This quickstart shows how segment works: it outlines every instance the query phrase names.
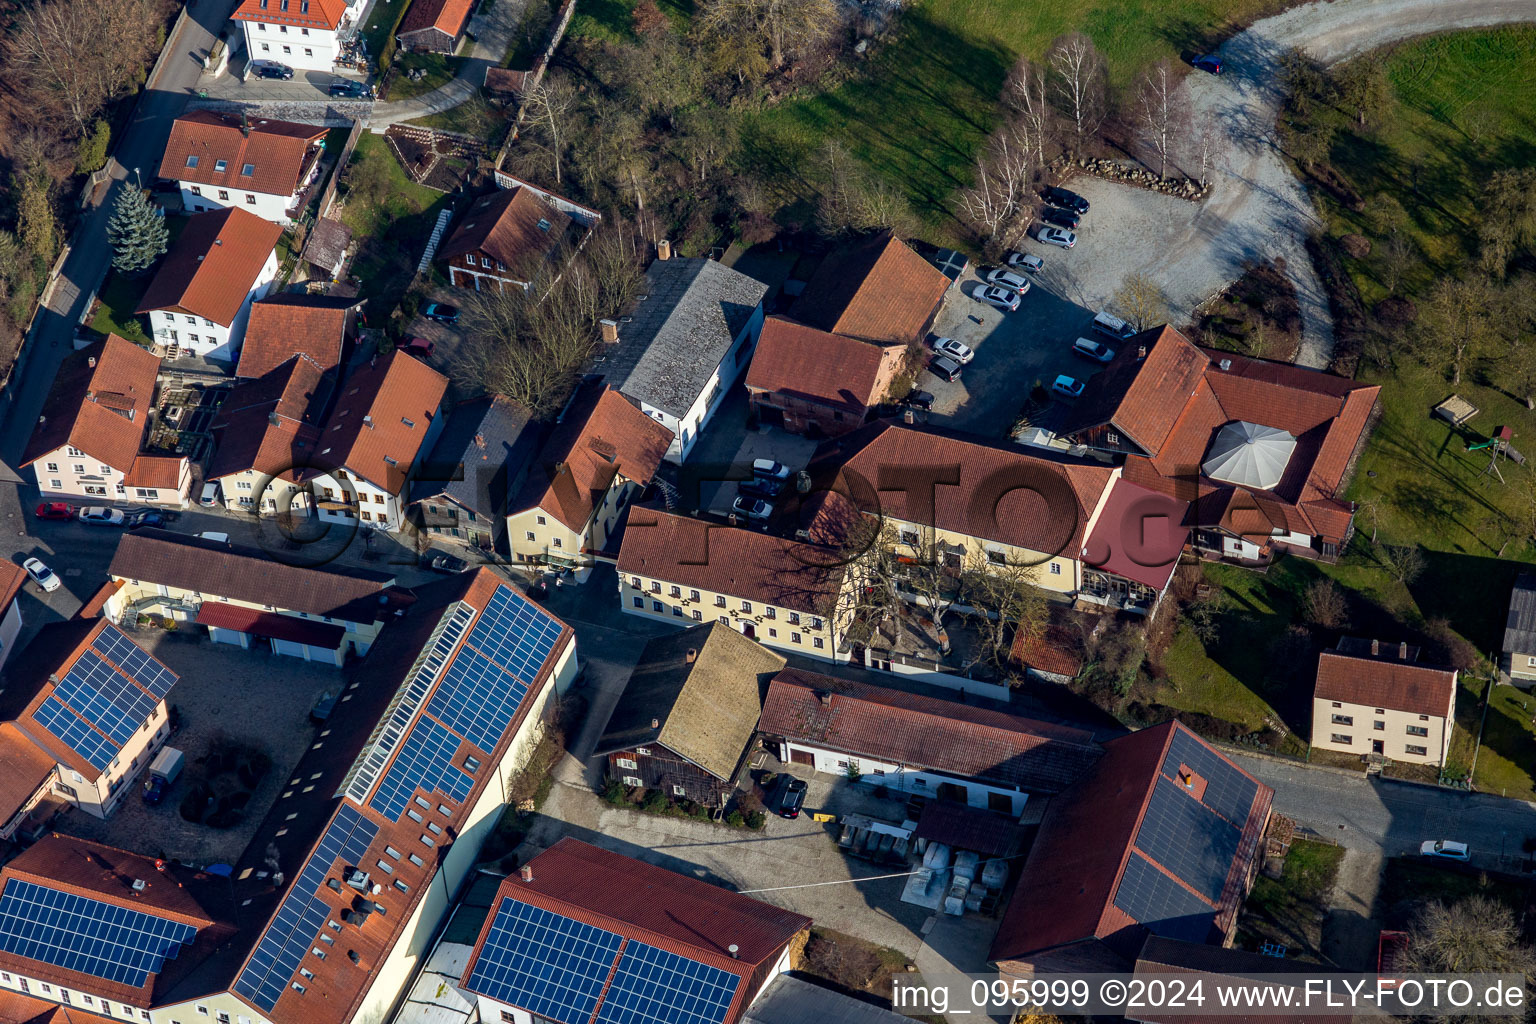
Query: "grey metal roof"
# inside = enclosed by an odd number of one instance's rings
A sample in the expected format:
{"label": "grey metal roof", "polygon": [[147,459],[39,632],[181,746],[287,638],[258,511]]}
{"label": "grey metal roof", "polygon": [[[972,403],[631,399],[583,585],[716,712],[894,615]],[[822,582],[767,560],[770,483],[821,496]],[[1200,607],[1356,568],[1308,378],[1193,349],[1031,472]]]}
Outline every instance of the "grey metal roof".
{"label": "grey metal roof", "polygon": [[910,1022],[911,1018],[853,998],[787,974],[780,974],[765,990],[762,996],[753,1003],[742,1018],[742,1024],[804,1024],[810,1020],[820,1024],[898,1024]]}
{"label": "grey metal roof", "polygon": [[715,369],[763,300],[769,286],[710,259],[674,257],[655,261],[646,270],[646,295],[630,312],[630,321],[621,323],[618,344],[607,346],[596,369],[626,396],[682,418],[703,391]]}
{"label": "grey metal roof", "polygon": [[505,515],[509,494],[521,486],[523,478],[542,441],[542,431],[537,423],[530,423],[530,412],[518,403],[499,395],[468,401],[452,409],[440,437],[415,475],[410,497],[411,503],[443,495],[478,516],[496,517]]}
{"label": "grey metal roof", "polygon": [[1521,573],[1516,580],[1512,592],[1502,647],[1504,652],[1536,653],[1536,575],[1529,573]]}

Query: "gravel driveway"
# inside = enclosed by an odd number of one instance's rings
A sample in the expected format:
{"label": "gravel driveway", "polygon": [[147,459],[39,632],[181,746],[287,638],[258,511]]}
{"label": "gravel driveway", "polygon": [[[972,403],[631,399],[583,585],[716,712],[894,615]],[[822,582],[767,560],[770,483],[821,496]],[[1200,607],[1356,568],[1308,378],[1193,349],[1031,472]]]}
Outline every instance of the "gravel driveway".
{"label": "gravel driveway", "polygon": [[[1095,204],[1073,255],[1077,268],[1064,293],[1087,307],[1104,307],[1124,277],[1140,270],[1161,286],[1171,309],[1180,316],[1239,276],[1245,260],[1282,257],[1300,298],[1304,340],[1297,363],[1324,368],[1332,357],[1333,333],[1325,292],[1305,252],[1304,237],[1320,223],[1310,199],[1275,147],[1274,124],[1282,97],[1278,85],[1277,59],[1287,49],[1297,46],[1327,65],[1418,35],[1536,20],[1536,0],[1338,0],[1308,4],[1259,21],[1218,48],[1228,70],[1220,78],[1193,71],[1182,86],[1192,115],[1211,117],[1226,136],[1213,168],[1214,187],[1210,199],[1198,205],[1098,180],[1077,178],[1069,185]],[[1198,162],[1185,153],[1182,165],[1198,170]]]}

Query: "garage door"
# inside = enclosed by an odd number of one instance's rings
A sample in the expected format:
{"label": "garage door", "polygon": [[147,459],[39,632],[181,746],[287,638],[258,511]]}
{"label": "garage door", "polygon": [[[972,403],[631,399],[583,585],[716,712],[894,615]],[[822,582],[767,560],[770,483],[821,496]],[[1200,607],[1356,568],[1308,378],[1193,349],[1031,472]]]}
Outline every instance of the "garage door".
{"label": "garage door", "polygon": [[791,748],[790,755],[791,763],[812,766],[814,765],[814,756],[812,752],[796,748]]}

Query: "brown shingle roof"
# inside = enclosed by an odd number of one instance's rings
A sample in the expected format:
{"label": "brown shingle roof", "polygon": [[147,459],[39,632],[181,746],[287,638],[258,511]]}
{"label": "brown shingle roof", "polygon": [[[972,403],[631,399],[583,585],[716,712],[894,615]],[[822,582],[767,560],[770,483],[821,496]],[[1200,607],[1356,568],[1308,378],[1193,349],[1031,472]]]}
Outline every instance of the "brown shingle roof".
{"label": "brown shingle roof", "polygon": [[504,265],[508,274],[525,274],[534,260],[549,254],[560,244],[570,223],[570,217],[545,202],[529,189],[518,187],[498,191],[475,201],[438,251],[437,260],[452,260],[470,252],[484,252]]}
{"label": "brown shingle roof", "polygon": [[141,529],[122,536],[107,573],[113,577],[159,583],[202,594],[206,598],[223,597],[365,624],[384,619],[389,612],[381,598],[393,577],[380,573],[338,567],[308,568],[286,564],[259,550],[155,529]]}
{"label": "brown shingle roof", "polygon": [[[762,970],[777,959],[790,942],[812,924],[810,919],[715,885],[566,837],[530,861],[533,879],[525,883],[517,874],[505,878],[463,976],[466,986],[484,952],[485,942],[500,907],[507,899],[531,905],[663,950],[762,984]],[[720,1022],[734,1024],[756,994],[751,984],[742,983]],[[593,969],[575,961],[560,968],[585,974]],[[609,967],[595,968],[606,977]],[[657,993],[664,1003],[668,994]]]}
{"label": "brown shingle roof", "polygon": [[142,347],[111,333],[106,339],[65,357],[21,460],[24,466],[66,445],[72,445],[99,462],[125,472],[135,460],[149,420],[160,359]]}
{"label": "brown shingle roof", "polygon": [[650,483],[671,441],[672,434],[627,401],[621,394],[599,381],[584,382],[567,407],[559,424],[546,442],[524,484],[511,505],[510,515],[539,507],[574,532],[581,533],[617,475],[644,486]]}
{"label": "brown shingle roof", "polygon": [[1024,630],[1017,630],[1010,654],[1011,660],[1019,666],[1061,676],[1075,677],[1082,668],[1085,658],[1083,630],[1076,625],[1065,621],[1065,616],[1052,608],[1051,620],[1039,634],[1033,636]]}
{"label": "brown shingle roof", "polygon": [[618,560],[619,573],[637,575],[824,616],[831,615],[844,573],[830,551],[745,528],[735,528],[685,517],[653,508],[639,507],[631,509]]}
{"label": "brown shingle roof", "polygon": [[0,723],[0,825],[7,824],[52,776],[57,761],[12,722]]}
{"label": "brown shingle roof", "polygon": [[[240,116],[198,109],[175,119],[158,176],[162,178],[285,196],[290,196],[298,190],[312,144],[325,137],[324,127],[265,119],[247,119],[249,134],[243,132]],[[248,164],[252,173],[244,173]],[[194,158],[196,166],[187,165]]]}
{"label": "brown shingle roof", "polygon": [[163,309],[198,315],[228,328],[253,287],[284,229],[238,207],[194,214],[187,218],[184,230],[169,251],[147,289],[136,312],[141,314]]}
{"label": "brown shingle roof", "polygon": [[347,8],[345,0],[242,0],[231,16],[235,20],[263,22],[267,24],[288,25],[335,30],[340,24],[343,14]]}
{"label": "brown shingle roof", "polygon": [[784,667],[785,660],[726,625],[714,622],[652,639],[646,645],[599,740],[597,752],[605,753],[659,742],[721,780],[731,780],[758,725],[762,696],[761,681]]}
{"label": "brown shingle roof", "polygon": [[860,417],[879,396],[874,393],[882,360],[882,348],[868,342],[841,337],[778,317],[769,317],[765,321],[746,379],[746,386],[751,389],[784,394],[842,408]]}
{"label": "brown shingle roof", "polygon": [[1325,651],[1320,654],[1314,693],[1314,699],[1345,702],[1444,718],[1449,711],[1456,686],[1456,669],[1416,664],[1385,657],[1357,657],[1333,651]]}
{"label": "brown shingle roof", "polygon": [[241,381],[234,386],[212,422],[212,431],[218,444],[204,477],[209,481],[250,470],[294,482],[315,464],[316,446],[320,436],[318,419],[330,390],[318,365],[307,356],[297,354],[258,379]]}
{"label": "brown shingle roof", "polygon": [[770,684],[759,727],[762,733],[900,765],[944,771],[1031,791],[1056,792],[1078,779],[1103,753],[1088,732],[981,707],[790,668],[777,674]]}
{"label": "brown shingle roof", "polygon": [[888,232],[836,249],[823,262],[791,310],[794,319],[832,333],[888,344],[906,344],[922,338],[950,284],[948,277]]}
{"label": "brown shingle roof", "polygon": [[473,0],[412,0],[411,5],[395,34],[402,35],[426,29],[436,29],[455,39],[462,33],[474,5]]}
{"label": "brown shingle roof", "polygon": [[428,429],[438,410],[448,383],[444,377],[421,361],[396,350],[353,372],[342,385],[339,400],[322,428],[317,463],[347,470],[393,494],[399,494],[421,450]]}
{"label": "brown shingle roof", "polygon": [[178,490],[188,461],[185,456],[157,456],[137,455],[125,476],[123,485],[137,488]]}
{"label": "brown shingle roof", "polygon": [[840,466],[834,488],[866,513],[883,513],[890,518],[1045,553],[1079,557],[1089,519],[1114,474],[1110,467],[1038,455],[1012,444],[934,428],[920,429],[882,421],[827,444],[817,456],[817,466]]}
{"label": "brown shingle roof", "polygon": [[260,377],[295,355],[307,355],[322,371],[340,364],[349,311],[357,300],[319,296],[280,294],[252,303],[236,375],[245,378]]}

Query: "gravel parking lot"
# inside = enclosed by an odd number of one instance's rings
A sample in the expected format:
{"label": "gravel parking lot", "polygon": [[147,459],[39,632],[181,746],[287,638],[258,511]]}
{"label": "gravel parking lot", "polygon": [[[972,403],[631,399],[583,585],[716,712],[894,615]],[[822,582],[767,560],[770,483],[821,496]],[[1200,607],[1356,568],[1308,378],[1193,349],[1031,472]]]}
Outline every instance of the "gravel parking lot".
{"label": "gravel parking lot", "polygon": [[1098,370],[1097,364],[1072,354],[1071,344],[1078,336],[1092,336],[1089,325],[1098,308],[1063,295],[1060,282],[1068,277],[1082,243],[1071,252],[1029,242],[1025,250],[1041,256],[1046,263],[1042,273],[1031,278],[1032,285],[1016,312],[1006,313],[971,298],[974,291],[982,285],[975,265],[960,279],[933,326],[934,335],[955,338],[975,350],[975,359],[964,368],[960,381],[948,383],[925,371],[918,376],[917,386],[936,395],[930,422],[993,437],[1007,435],[1036,385],[1048,388],[1059,373],[1083,380]]}

